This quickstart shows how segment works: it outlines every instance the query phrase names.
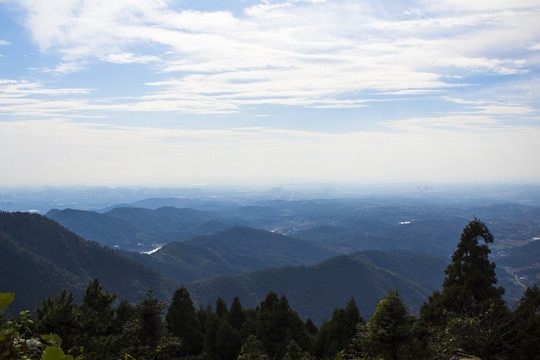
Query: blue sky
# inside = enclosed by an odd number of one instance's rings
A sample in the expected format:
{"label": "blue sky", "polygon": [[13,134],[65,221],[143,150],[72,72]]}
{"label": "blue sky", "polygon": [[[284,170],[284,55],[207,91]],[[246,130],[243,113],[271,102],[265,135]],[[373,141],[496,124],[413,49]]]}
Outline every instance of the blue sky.
{"label": "blue sky", "polygon": [[132,185],[175,186],[233,184],[443,182],[489,182],[540,183],[540,1],[456,0],[381,1],[317,0],[241,1],[53,0],[0,1],[0,186],[27,185]]}

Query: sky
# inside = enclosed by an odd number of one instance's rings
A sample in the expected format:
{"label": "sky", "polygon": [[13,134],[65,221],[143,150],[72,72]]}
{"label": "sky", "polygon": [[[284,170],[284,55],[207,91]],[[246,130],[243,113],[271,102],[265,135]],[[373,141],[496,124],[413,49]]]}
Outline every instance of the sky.
{"label": "sky", "polygon": [[177,0],[0,0],[0,186],[126,185],[159,186],[197,186],[222,184],[355,183],[540,183],[540,0],[385,0],[361,1],[339,0],[218,0],[200,1]]}

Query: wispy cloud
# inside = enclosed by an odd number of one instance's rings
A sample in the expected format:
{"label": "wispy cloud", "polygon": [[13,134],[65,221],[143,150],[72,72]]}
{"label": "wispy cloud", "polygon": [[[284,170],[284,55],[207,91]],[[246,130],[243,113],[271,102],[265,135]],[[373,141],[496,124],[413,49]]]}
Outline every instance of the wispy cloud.
{"label": "wispy cloud", "polygon": [[[159,0],[76,1],[0,0],[0,6],[10,2],[10,8],[27,31],[2,35],[2,67],[9,70],[0,81],[0,146],[1,182],[35,178],[34,173],[46,174],[45,184],[59,178],[74,183],[122,183],[131,178],[135,183],[207,182],[209,178],[268,179],[379,181],[386,179],[412,180],[507,179],[540,179],[540,170],[533,160],[540,151],[540,76],[540,0],[507,1],[499,0],[414,0],[410,1],[296,0],[199,2]],[[482,169],[470,162],[471,154],[482,161]]]}
{"label": "wispy cloud", "polygon": [[[277,104],[332,108],[366,106],[359,98],[369,94],[422,95],[470,85],[469,80],[455,81],[467,73],[514,75],[529,71],[528,59],[540,41],[540,29],[538,1],[512,3],[497,1],[472,5],[466,1],[448,2],[421,1],[404,4],[393,3],[392,12],[371,3],[352,1],[297,1],[267,2],[246,8],[241,15],[227,11],[208,11],[176,10],[166,1],[65,2],[49,3],[27,0],[22,2],[29,12],[26,23],[40,49],[58,51],[62,60],[52,71],[59,73],[75,72],[87,67],[89,61],[102,61],[120,64],[136,63],[151,64],[165,79],[150,84],[163,89],[148,95],[155,106],[157,100],[171,109],[171,98],[188,99],[190,106],[176,106],[179,111],[209,113],[236,110],[244,103]],[[325,101],[345,97],[341,104]],[[200,108],[196,108],[193,98],[197,98]]]}

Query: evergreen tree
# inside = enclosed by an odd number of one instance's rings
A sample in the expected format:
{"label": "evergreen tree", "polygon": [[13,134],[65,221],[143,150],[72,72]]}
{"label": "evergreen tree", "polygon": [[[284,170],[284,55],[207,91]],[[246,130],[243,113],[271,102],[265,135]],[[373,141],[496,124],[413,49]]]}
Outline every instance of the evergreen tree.
{"label": "evergreen tree", "polygon": [[509,332],[511,319],[510,314],[502,298],[505,289],[496,286],[495,264],[488,259],[490,251],[488,245],[494,241],[493,236],[483,222],[474,217],[463,230],[457,248],[452,256],[451,262],[445,271],[446,276],[442,286],[442,292],[436,291],[420,309],[420,315],[423,326],[423,332],[429,333],[430,345],[434,357],[441,358],[451,358],[457,355],[472,355],[484,358],[503,357],[511,348]]}
{"label": "evergreen tree", "polygon": [[228,321],[221,319],[220,321],[221,323],[216,335],[216,340],[214,352],[216,355],[217,359],[224,360],[235,360],[239,354],[241,347],[241,339],[238,331],[233,328]]}
{"label": "evergreen tree", "polygon": [[124,299],[125,300],[121,300],[118,306],[115,310],[114,319],[114,333],[121,333],[124,326],[127,322],[134,318],[135,314],[135,309],[128,301]]}
{"label": "evergreen tree", "polygon": [[259,307],[256,308],[250,308],[245,310],[244,315],[245,313],[245,318],[242,325],[240,332],[243,344],[251,335],[255,335],[257,332],[257,322]]}
{"label": "evergreen tree", "polygon": [[173,296],[172,302],[169,306],[166,316],[167,327],[173,336],[179,337],[182,341],[182,348],[180,352],[180,356],[192,355],[196,355],[200,353],[202,348],[203,337],[199,320],[189,293],[185,287],[181,287],[176,290]]}
{"label": "evergreen tree", "polygon": [[310,335],[315,336],[317,333],[319,329],[317,327],[310,318],[308,318],[305,323],[306,329]]}
{"label": "evergreen tree", "polygon": [[227,305],[225,301],[225,300],[220,297],[218,297],[218,299],[216,301],[216,310],[215,312],[218,317],[223,318],[224,318],[227,313]]}
{"label": "evergreen tree", "polygon": [[374,313],[366,326],[361,326],[358,335],[358,344],[364,353],[373,358],[386,358],[394,360],[402,357],[403,353],[402,349],[413,340],[412,333],[414,322],[414,317],[409,313],[398,289],[395,289],[388,292],[387,297],[380,301]]}
{"label": "evergreen tree", "polygon": [[489,260],[488,256],[490,252],[488,244],[493,243],[493,236],[485,225],[475,217],[463,230],[460,240],[455,251],[452,256],[452,260],[445,271],[446,276],[442,286],[442,293],[436,292],[429,298],[428,302],[423,304],[421,310],[421,317],[428,322],[440,324],[455,316],[463,318],[476,316],[488,310],[492,303],[503,304],[502,296],[505,289],[496,286],[495,264]]}
{"label": "evergreen tree", "polygon": [[85,354],[88,358],[111,359],[117,358],[119,353],[118,347],[119,333],[115,333],[115,327],[114,308],[111,306],[117,297],[111,293],[105,291],[97,279],[95,279],[87,286],[79,311],[79,320],[80,332],[75,339],[76,344],[84,347]]}
{"label": "evergreen tree", "polygon": [[64,349],[70,349],[75,346],[74,340],[80,333],[80,326],[78,316],[78,307],[73,303],[74,298],[73,293],[69,293],[64,288],[57,298],[49,297],[43,300],[36,311],[38,315],[37,328],[38,333],[56,333],[63,341],[63,345]]}
{"label": "evergreen tree", "polygon": [[521,359],[540,360],[540,289],[536,286],[527,288],[518,306],[514,312],[515,322],[514,326],[516,330],[516,342],[517,348],[515,358]]}
{"label": "evergreen tree", "polygon": [[144,299],[135,305],[135,317],[132,321],[128,322],[124,328],[124,337],[127,341],[129,345],[126,351],[128,355],[138,359],[169,359],[176,358],[181,347],[181,340],[168,334],[163,318],[163,312],[167,305],[154,296],[152,288],[149,288]]}
{"label": "evergreen tree", "polygon": [[322,325],[315,343],[315,353],[319,356],[325,358],[332,357],[340,351],[345,349],[348,344],[350,344],[356,332],[358,324],[365,324],[364,320],[360,315],[357,305],[352,297],[345,308],[336,308],[333,312],[332,317],[330,321],[325,321]]}
{"label": "evergreen tree", "polygon": [[231,325],[235,330],[240,331],[243,323],[245,319],[245,313],[243,309],[240,301],[238,297],[237,296],[234,298],[228,313],[228,320]]}
{"label": "evergreen tree", "polygon": [[216,345],[218,336],[218,332],[221,326],[222,320],[216,314],[212,312],[207,314],[205,328],[203,346],[203,352],[207,355],[209,359],[214,359],[218,360],[216,349]]}
{"label": "evergreen tree", "polygon": [[282,360],[313,360],[315,359],[309,352],[305,351],[303,351],[297,343],[293,340],[291,340],[288,345],[287,347],[287,351],[284,356]]}
{"label": "evergreen tree", "polygon": [[238,360],[269,360],[268,355],[264,351],[262,343],[255,335],[250,335],[242,347],[241,352],[237,359]]}
{"label": "evergreen tree", "polygon": [[256,334],[262,343],[266,353],[273,359],[281,359],[285,354],[287,350],[287,346],[291,340],[295,340],[301,348],[305,349],[310,348],[311,344],[309,338],[305,325],[296,312],[291,309],[287,299],[284,295],[278,298],[276,293],[271,291],[261,303],[257,312],[257,329]]}

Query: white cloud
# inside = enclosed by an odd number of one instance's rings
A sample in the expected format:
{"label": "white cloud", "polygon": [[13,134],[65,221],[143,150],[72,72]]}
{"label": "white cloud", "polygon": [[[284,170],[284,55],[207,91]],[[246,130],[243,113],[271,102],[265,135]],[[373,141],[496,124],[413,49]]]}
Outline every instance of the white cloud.
{"label": "white cloud", "polygon": [[51,72],[68,73],[88,67],[93,60],[122,64],[133,63],[152,64],[153,69],[164,71],[171,80],[152,82],[163,89],[150,95],[153,106],[160,102],[170,109],[173,101],[178,102],[180,98],[196,99],[202,107],[198,109],[192,99],[190,106],[175,106],[180,111],[210,113],[239,109],[244,103],[274,103],[324,107],[354,106],[356,99],[350,99],[348,105],[319,103],[351,94],[412,95],[434,94],[456,86],[469,86],[466,75],[470,73],[505,75],[523,74],[530,70],[526,50],[531,51],[540,42],[537,1],[513,2],[498,1],[474,3],[462,1],[448,2],[421,1],[404,4],[388,3],[388,10],[371,3],[344,0],[335,2],[313,1],[268,2],[246,8],[240,16],[228,11],[211,11],[175,10],[166,1],[66,1],[44,2],[25,0],[28,15],[26,23],[36,42],[45,51],[57,51],[63,60]]}
{"label": "white cloud", "polygon": [[5,46],[10,45],[10,42],[4,40],[0,40],[0,46]]}
{"label": "white cloud", "polygon": [[118,54],[110,54],[102,58],[102,60],[109,62],[118,64],[139,63],[157,62],[161,61],[159,57],[150,55],[141,56],[137,56],[132,53],[122,53]]}

